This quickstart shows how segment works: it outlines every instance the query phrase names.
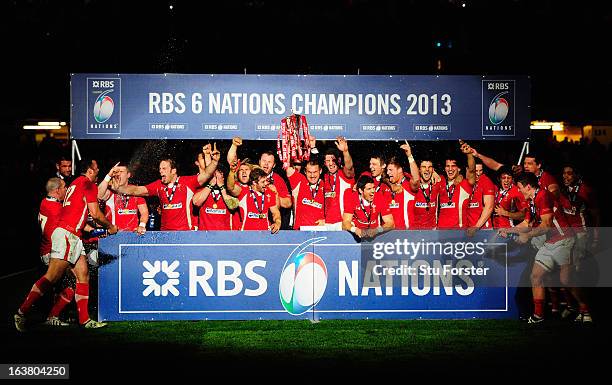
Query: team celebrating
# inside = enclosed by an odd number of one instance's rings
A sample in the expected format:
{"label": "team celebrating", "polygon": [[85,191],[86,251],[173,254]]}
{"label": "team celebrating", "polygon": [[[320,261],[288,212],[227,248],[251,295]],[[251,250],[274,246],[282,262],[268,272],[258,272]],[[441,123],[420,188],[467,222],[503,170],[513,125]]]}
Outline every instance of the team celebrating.
{"label": "team celebrating", "polygon": [[[46,293],[55,291],[56,298],[45,324],[53,326],[66,326],[58,314],[75,298],[81,326],[88,328],[98,328],[107,325],[90,319],[88,311],[89,285],[88,263],[83,241],[95,227],[105,228],[109,236],[119,231],[146,232],[149,209],[143,197],[158,197],[162,231],[258,230],[276,233],[282,229],[306,230],[349,231],[360,239],[371,239],[389,230],[464,230],[469,237],[480,231],[493,231],[520,244],[530,243],[537,250],[531,274],[534,311],[527,321],[533,324],[543,322],[545,300],[550,277],[556,273],[564,290],[551,290],[551,299],[563,293],[568,304],[563,313],[565,317],[573,316],[578,323],[593,322],[584,292],[576,286],[573,277],[585,255],[587,245],[597,244],[599,215],[592,189],[581,180],[575,167],[568,165],[563,170],[563,186],[548,172],[543,170],[541,158],[532,153],[526,154],[522,165],[511,167],[502,164],[460,140],[459,153],[444,158],[444,170],[437,173],[432,158],[414,159],[410,143],[404,142],[396,152],[404,154],[386,159],[380,154],[371,154],[368,169],[357,176],[347,140],[339,136],[331,148],[320,153],[314,136],[309,141],[311,157],[308,161],[291,163],[281,175],[275,173],[276,155],[272,152],[261,153],[257,164],[237,156],[244,141],[235,136],[226,157],[229,172],[223,173],[220,166],[221,153],[215,145],[205,145],[193,161],[199,172],[195,175],[178,175],[175,159],[165,157],[159,161],[159,179],[142,186],[129,184],[131,171],[126,163],[117,163],[97,185],[98,165],[95,160],[80,161],[78,170],[81,174],[67,187],[66,158],[58,162],[58,174],[46,182],[46,197],[41,201],[39,219],[42,232],[40,255],[47,268],[46,273],[36,281],[14,317],[17,331],[27,330],[27,316],[35,302]],[[57,287],[63,275],[72,275],[76,280],[76,287]],[[283,213],[289,212],[288,219],[285,224]],[[553,301],[553,311],[558,311],[558,305]]]}

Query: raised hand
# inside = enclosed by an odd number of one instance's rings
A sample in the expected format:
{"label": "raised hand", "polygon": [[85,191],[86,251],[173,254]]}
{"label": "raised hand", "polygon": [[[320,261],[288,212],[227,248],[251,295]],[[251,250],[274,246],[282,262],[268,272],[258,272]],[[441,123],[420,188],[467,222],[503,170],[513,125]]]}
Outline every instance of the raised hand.
{"label": "raised hand", "polygon": [[210,143],[202,147],[202,153],[205,155],[210,155],[211,153],[211,147]]}
{"label": "raised hand", "polygon": [[336,139],[335,143],[337,147],[337,149],[341,151],[341,152],[345,152],[348,151],[348,144],[345,138],[341,136],[338,136]]}
{"label": "raised hand", "polygon": [[213,146],[213,148],[211,154],[212,160],[216,161],[218,162],[220,158],[220,152],[217,148],[216,143],[216,141]]}
{"label": "raised hand", "polygon": [[114,178],[117,173],[118,173],[118,169],[117,168],[120,163],[121,162],[117,162],[109,171],[107,175],[112,178]]}
{"label": "raised hand", "polygon": [[461,139],[459,139],[459,142],[461,150],[464,154],[472,154],[473,151],[471,147]]}
{"label": "raised hand", "polygon": [[310,148],[315,148],[316,146],[316,137],[314,136],[310,136],[309,139],[309,144]]}
{"label": "raised hand", "polygon": [[412,155],[411,150],[411,148],[407,141],[405,139],[405,144],[403,144],[399,147],[403,150],[404,150],[407,156],[411,156]]}

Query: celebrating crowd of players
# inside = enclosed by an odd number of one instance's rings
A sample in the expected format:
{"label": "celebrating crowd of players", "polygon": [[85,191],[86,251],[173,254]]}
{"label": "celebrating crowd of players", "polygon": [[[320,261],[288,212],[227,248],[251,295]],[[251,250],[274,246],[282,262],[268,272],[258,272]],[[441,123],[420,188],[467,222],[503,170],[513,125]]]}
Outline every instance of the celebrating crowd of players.
{"label": "celebrating crowd of players", "polygon": [[[87,216],[112,234],[118,231],[146,232],[149,212],[144,197],[155,196],[159,199],[162,231],[217,230],[258,230],[276,233],[282,228],[304,229],[347,230],[366,240],[388,230],[465,230],[469,236],[480,230],[496,230],[501,237],[512,237],[518,243],[531,243],[538,250],[531,275],[534,311],[528,322],[538,323],[544,320],[545,284],[549,275],[557,270],[568,300],[576,300],[578,308],[567,307],[568,313],[576,312],[576,321],[592,322],[583,292],[573,286],[572,274],[587,245],[597,243],[597,231],[587,236],[587,228],[599,225],[599,214],[590,188],[579,178],[576,168],[568,166],[563,169],[563,185],[562,189],[552,175],[541,169],[542,162],[535,154],[527,154],[522,165],[510,168],[483,154],[463,141],[459,142],[460,156],[448,156],[444,163],[444,172],[436,173],[433,158],[415,159],[407,141],[399,147],[405,156],[387,159],[375,154],[370,157],[368,169],[357,178],[347,140],[339,136],[333,147],[319,154],[314,137],[310,142],[312,156],[305,164],[294,163],[285,170],[290,189],[281,175],[275,174],[275,153],[262,152],[257,165],[237,156],[243,140],[235,137],[227,154],[228,174],[219,171],[220,153],[215,146],[205,145],[195,161],[199,174],[179,177],[174,158],[164,158],[159,163],[159,179],[145,186],[129,185],[130,171],[127,165],[118,162],[96,187],[98,168],[95,160],[82,162],[81,174],[68,188],[65,184],[65,159],[58,163],[58,175],[47,182],[47,196],[41,204],[39,219],[43,233],[41,256],[49,268],[44,276],[37,280],[15,317],[15,325],[20,332],[26,329],[26,316],[33,304],[69,270],[76,278],[76,291],[68,286],[60,292],[47,320],[50,325],[64,325],[57,314],[75,297],[81,325],[91,329],[106,325],[90,319],[87,311],[88,287],[87,265],[82,240],[83,232],[93,228],[87,224]],[[281,210],[291,210],[290,223],[283,227]],[[496,183],[485,174],[484,166],[496,172]]]}

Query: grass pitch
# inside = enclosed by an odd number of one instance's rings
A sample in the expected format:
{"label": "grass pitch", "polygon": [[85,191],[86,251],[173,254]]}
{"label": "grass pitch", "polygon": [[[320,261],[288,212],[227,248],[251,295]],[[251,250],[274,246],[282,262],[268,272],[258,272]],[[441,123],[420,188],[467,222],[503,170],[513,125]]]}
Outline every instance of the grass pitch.
{"label": "grass pitch", "polygon": [[568,375],[580,367],[598,370],[599,352],[609,346],[610,334],[603,322],[588,328],[556,321],[534,327],[513,320],[424,320],[402,321],[364,320],[355,321],[327,320],[314,324],[307,321],[194,321],[112,322],[105,329],[83,330],[76,326],[53,328],[35,325],[25,334],[16,333],[11,317],[35,277],[14,276],[0,281],[0,289],[4,294],[11,293],[2,308],[5,321],[0,328],[3,356],[1,363],[70,363],[70,377],[74,379],[115,379],[122,375],[132,378],[151,379],[203,378],[214,374],[244,378],[284,378],[288,374],[294,382],[313,382],[323,374],[361,379],[366,377],[405,378],[430,374],[436,377],[476,374],[506,377],[533,373]]}

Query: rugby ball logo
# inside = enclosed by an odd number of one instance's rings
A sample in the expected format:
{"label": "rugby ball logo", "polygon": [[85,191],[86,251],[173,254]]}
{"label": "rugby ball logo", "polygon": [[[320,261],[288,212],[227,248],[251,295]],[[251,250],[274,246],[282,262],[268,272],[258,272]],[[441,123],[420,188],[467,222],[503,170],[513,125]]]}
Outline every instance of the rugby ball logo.
{"label": "rugby ball logo", "polygon": [[316,254],[308,250],[314,244],[326,239],[326,237],[319,237],[310,239],[304,242],[294,249],[288,258],[283,268],[280,279],[279,288],[279,294],[282,305],[287,312],[293,315],[300,315],[312,309],[321,299],[326,289],[328,274],[326,266],[323,260]]}
{"label": "rugby ball logo", "polygon": [[107,121],[112,116],[114,109],[114,102],[112,98],[108,94],[113,91],[112,89],[103,92],[98,96],[94,105],[94,117],[97,123],[103,123]]}
{"label": "rugby ball logo", "polygon": [[505,91],[495,96],[492,100],[490,105],[488,113],[490,122],[494,125],[497,125],[503,122],[506,117],[507,117],[509,109],[509,103],[505,98],[501,97],[509,92]]}

